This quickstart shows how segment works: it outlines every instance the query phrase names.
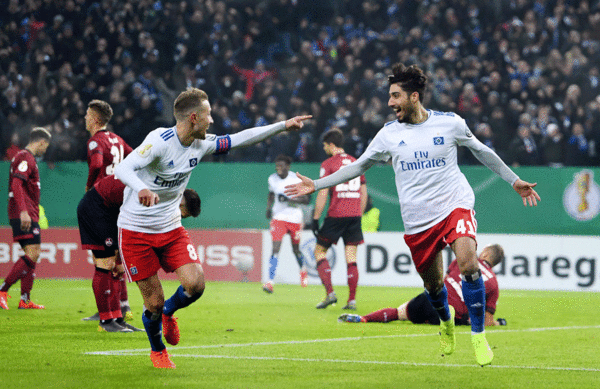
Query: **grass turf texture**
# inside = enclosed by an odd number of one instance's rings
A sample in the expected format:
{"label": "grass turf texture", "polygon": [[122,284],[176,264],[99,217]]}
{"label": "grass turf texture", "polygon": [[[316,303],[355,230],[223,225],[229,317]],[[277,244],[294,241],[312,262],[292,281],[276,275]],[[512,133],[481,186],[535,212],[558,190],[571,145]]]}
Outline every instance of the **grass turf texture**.
{"label": "grass turf texture", "polygon": [[[483,368],[476,366],[468,327],[458,327],[457,350],[454,355],[443,358],[439,354],[438,327],[405,322],[357,324],[337,323],[346,299],[347,287],[336,287],[339,303],[321,311],[314,307],[325,295],[322,286],[308,286],[275,285],[275,294],[267,295],[257,283],[208,283],[204,296],[192,306],[177,312],[181,334],[180,345],[167,347],[177,365],[177,370],[154,369],[149,358],[149,345],[145,333],[97,333],[97,322],[82,322],[81,318],[96,312],[90,281],[54,280],[36,280],[32,300],[46,306],[46,310],[17,310],[19,285],[13,285],[9,311],[0,310],[0,388],[146,388],[163,387],[186,388],[392,388],[597,388],[600,381],[600,325],[599,318],[600,294],[577,292],[501,291],[497,316],[507,318],[508,327],[487,328],[487,338],[495,353],[493,365]],[[396,306],[421,292],[414,288],[358,287],[358,314],[364,314],[387,306]],[[141,298],[135,284],[129,284],[129,296],[135,319],[130,323],[141,328]],[[177,287],[176,282],[164,282],[165,294],[169,297]]]}

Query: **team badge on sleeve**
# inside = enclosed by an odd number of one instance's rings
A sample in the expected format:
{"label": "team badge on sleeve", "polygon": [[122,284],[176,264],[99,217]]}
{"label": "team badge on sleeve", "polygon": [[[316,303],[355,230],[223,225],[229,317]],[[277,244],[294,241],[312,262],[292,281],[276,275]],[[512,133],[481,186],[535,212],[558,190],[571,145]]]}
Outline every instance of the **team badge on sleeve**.
{"label": "team badge on sleeve", "polygon": [[18,166],[18,170],[21,172],[26,172],[28,169],[28,165],[27,161],[23,160]]}
{"label": "team badge on sleeve", "polygon": [[89,144],[89,150],[94,150],[98,145],[96,141],[91,141]]}
{"label": "team badge on sleeve", "polygon": [[434,137],[433,140],[434,145],[444,145],[444,138],[442,137]]}
{"label": "team badge on sleeve", "polygon": [[465,131],[465,135],[470,138],[470,137],[474,136],[473,135],[468,127],[466,127]]}
{"label": "team badge on sleeve", "polygon": [[152,144],[147,144],[137,148],[137,154],[144,158],[148,156],[149,156],[152,146]]}

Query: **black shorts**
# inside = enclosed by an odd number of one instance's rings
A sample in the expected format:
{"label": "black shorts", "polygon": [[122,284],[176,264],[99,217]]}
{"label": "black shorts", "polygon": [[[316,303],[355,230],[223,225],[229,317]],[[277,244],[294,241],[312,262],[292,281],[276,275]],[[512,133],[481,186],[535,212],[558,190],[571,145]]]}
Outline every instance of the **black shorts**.
{"label": "black shorts", "polygon": [[92,250],[96,258],[106,258],[114,256],[118,246],[118,232],[117,221],[119,212],[119,208],[108,208],[104,203],[103,199],[93,187],[87,192],[79,203],[77,209],[77,214],[81,243],[83,249]]}
{"label": "black shorts", "polygon": [[[440,321],[439,316],[429,301],[425,292],[423,292],[411,300],[409,302],[407,306],[407,316],[410,321],[415,324],[428,324],[439,325]],[[455,325],[468,325],[468,318],[455,318]]]}
{"label": "black shorts", "polygon": [[317,242],[320,245],[326,248],[332,247],[330,245],[336,244],[341,236],[345,245],[358,245],[364,243],[360,217],[355,217],[333,218],[327,217],[324,222],[318,233]]}
{"label": "black shorts", "polygon": [[19,242],[22,248],[29,245],[40,244],[41,242],[41,238],[40,227],[38,222],[31,222],[31,226],[28,232],[21,229],[21,219],[10,219],[9,222],[12,228],[13,232],[13,239],[15,242]]}

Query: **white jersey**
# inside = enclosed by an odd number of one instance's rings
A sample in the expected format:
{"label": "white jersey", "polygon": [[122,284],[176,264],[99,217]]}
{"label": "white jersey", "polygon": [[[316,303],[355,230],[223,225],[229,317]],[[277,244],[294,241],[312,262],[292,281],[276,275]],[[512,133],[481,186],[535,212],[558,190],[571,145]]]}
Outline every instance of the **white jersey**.
{"label": "white jersey", "polygon": [[485,146],[474,137],[463,119],[454,113],[440,112],[428,110],[428,119],[420,124],[407,124],[396,121],[387,123],[378,133],[363,155],[370,159],[385,162],[391,158],[395,174],[395,180],[406,234],[414,234],[430,228],[445,218],[456,208],[474,209],[475,194],[457,165],[457,149],[459,145],[468,147],[473,150],[479,150]]}
{"label": "white jersey", "polygon": [[[149,133],[141,145],[118,165],[114,174],[127,185],[124,192],[124,201],[121,207],[117,223],[119,227],[138,232],[155,233],[162,233],[171,231],[181,226],[181,215],[179,207],[182,195],[189,181],[192,170],[196,167],[204,155],[221,151],[223,143],[228,141],[229,137],[217,137],[208,133],[205,140],[194,140],[190,146],[186,147],[181,144],[176,133],[176,128],[159,128]],[[148,189],[155,193],[159,196],[159,203],[148,208],[140,203],[137,194],[141,189]],[[131,174],[136,175],[139,180],[135,179]]]}
{"label": "white jersey", "polygon": [[272,219],[299,224],[303,222],[303,214],[302,210],[298,204],[288,202],[289,198],[284,193],[285,186],[295,184],[301,182],[294,172],[288,172],[287,177],[282,179],[280,176],[275,173],[269,176],[268,181],[269,192],[274,193],[274,203],[272,209]]}

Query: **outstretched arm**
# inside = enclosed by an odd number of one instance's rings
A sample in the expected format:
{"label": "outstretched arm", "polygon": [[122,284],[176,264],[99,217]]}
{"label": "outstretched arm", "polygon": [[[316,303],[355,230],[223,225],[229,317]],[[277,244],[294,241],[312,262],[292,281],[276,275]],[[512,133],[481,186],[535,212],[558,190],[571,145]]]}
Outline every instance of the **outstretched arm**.
{"label": "outstretched arm", "polygon": [[231,148],[244,147],[260,142],[276,134],[285,130],[298,130],[304,126],[304,122],[312,117],[312,115],[305,115],[303,116],[299,116],[289,119],[284,122],[280,122],[270,125],[252,128],[230,135],[231,143]]}
{"label": "outstretched arm", "polygon": [[516,179],[518,180],[513,184],[513,189],[522,197],[524,206],[527,206],[527,203],[529,203],[529,206],[537,206],[537,201],[541,201],[541,198],[533,188],[538,184],[536,183],[529,183],[524,181],[520,179]]}
{"label": "outstretched arm", "polygon": [[293,185],[289,185],[285,187],[285,195],[292,197],[313,193],[316,190],[325,189],[350,180],[361,175],[377,162],[370,159],[363,155],[357,160],[334,173],[314,181],[296,172],[297,177],[301,179],[301,182]]}

